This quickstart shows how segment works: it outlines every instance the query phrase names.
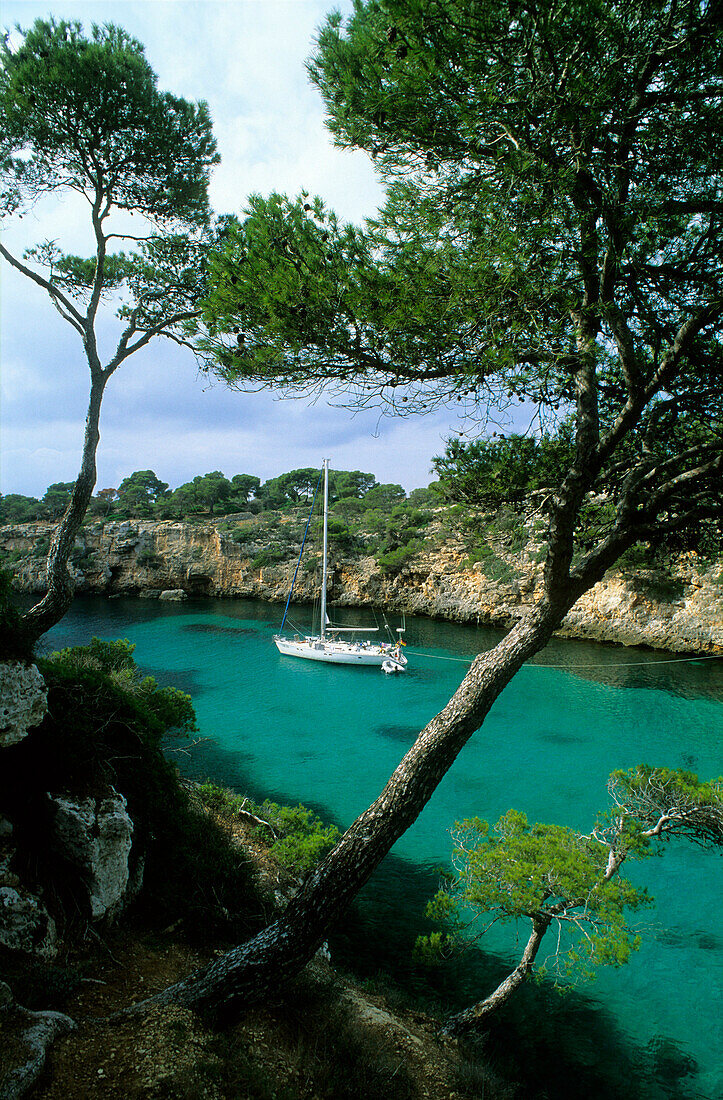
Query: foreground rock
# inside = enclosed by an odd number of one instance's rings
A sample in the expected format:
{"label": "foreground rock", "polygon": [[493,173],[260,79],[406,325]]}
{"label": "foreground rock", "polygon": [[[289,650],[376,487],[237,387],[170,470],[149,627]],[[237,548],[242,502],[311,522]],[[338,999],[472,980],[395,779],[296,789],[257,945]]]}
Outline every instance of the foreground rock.
{"label": "foreground rock", "polygon": [[[58,943],[55,924],[41,900],[15,880],[14,884],[3,883],[0,887],[0,945],[8,951],[51,960],[57,955]],[[4,876],[0,874],[0,884]]]}
{"label": "foreground rock", "polygon": [[78,801],[65,796],[50,796],[54,812],[53,824],[50,841],[53,848],[65,862],[72,866],[87,890],[91,919],[113,919],[125,904],[130,880],[129,862],[134,826],[126,808],[126,798],[112,790],[106,798],[88,798]]}
{"label": "foreground rock", "polygon": [[32,727],[39,725],[47,711],[47,690],[43,679],[36,666],[26,664],[20,661],[0,662],[0,750],[21,741]]}

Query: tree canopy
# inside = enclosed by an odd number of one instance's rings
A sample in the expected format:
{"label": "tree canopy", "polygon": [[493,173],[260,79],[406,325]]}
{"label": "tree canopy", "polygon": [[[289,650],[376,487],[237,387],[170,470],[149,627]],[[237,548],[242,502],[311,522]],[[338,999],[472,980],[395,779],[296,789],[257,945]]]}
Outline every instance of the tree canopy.
{"label": "tree canopy", "polygon": [[[705,782],[686,770],[642,766],[615,771],[608,782],[613,807],[600,816],[588,836],[567,827],[538,823],[530,825],[525,815],[510,809],[493,827],[477,818],[458,823],[454,829],[454,870],[428,907],[428,914],[447,930],[418,940],[417,948],[422,958],[431,960],[476,942],[494,922],[529,921],[532,930],[517,968],[487,997],[446,1024],[448,1033],[463,1031],[498,1009],[534,970],[540,978],[549,973],[555,978],[593,978],[600,966],[622,966],[640,945],[641,936],[629,923],[628,915],[653,904],[649,895],[619,874],[624,863],[654,854],[653,843],[680,837],[704,847],[723,847],[723,778]],[[544,963],[535,963],[545,934],[552,926],[557,932],[556,948]]]}
{"label": "tree canopy", "polygon": [[159,480],[152,469],[143,471],[136,471],[122,480],[118,489],[117,495],[120,506],[138,515],[150,515],[157,502],[165,496],[169,488],[168,484]]}
{"label": "tree canopy", "polygon": [[208,220],[207,186],[209,167],[218,160],[206,104],[195,104],[157,89],[157,78],[144,56],[143,46],[117,25],[93,26],[88,36],[77,22],[38,19],[15,50],[6,39],[2,46],[2,76],[0,82],[1,149],[3,157],[3,211],[15,211],[31,199],[66,186],[93,200],[100,196],[99,215],[108,201],[122,209],[171,223],[198,225]]}
{"label": "tree canopy", "polygon": [[439,478],[439,489],[448,500],[478,505],[495,505],[508,502],[520,502],[534,490],[555,488],[563,479],[572,458],[571,425],[567,424],[553,434],[545,434],[539,439],[514,433],[506,438],[465,441],[454,437],[447,441],[444,455],[433,458],[432,465]]}
{"label": "tree canopy", "polygon": [[235,384],[260,381],[309,392],[329,384],[344,390],[350,403],[380,403],[393,412],[427,409],[449,399],[481,422],[532,402],[543,426],[572,415],[575,477],[587,490],[610,490],[645,538],[653,522],[674,529],[719,509],[723,400],[721,343],[721,141],[720,4],[713,2],[660,3],[656,0],[578,0],[555,12],[533,4],[422,0],[357,3],[347,24],[333,13],[320,33],[309,71],[326,101],[329,126],[339,145],[366,149],[375,159],[388,191],[379,216],[362,227],[343,225],[318,199],[253,196],[244,219],[229,224],[224,247],[214,261],[213,289],[206,302],[207,348],[218,374]]}
{"label": "tree canopy", "polygon": [[[497,645],[477,656],[449,703],[425,726],[374,802],[359,816],[268,930],[167,992],[165,998],[221,1011],[264,994],[311,956],[330,926],[419,812],[513,675],[548,641],[574,603],[636,542],[673,536],[721,512],[720,477],[723,467],[722,248],[723,85],[721,0],[575,0],[555,7],[526,0],[358,0],[348,21],[333,12],[322,29],[308,69],[326,102],[329,127],[340,146],[364,149],[374,158],[388,190],[379,215],[362,227],[343,225],[318,199],[253,196],[243,217],[230,221],[212,267],[204,317],[207,366],[234,385],[280,385],[298,393],[336,387],[351,405],[373,403],[401,413],[452,400],[481,424],[531,404],[543,426],[571,419],[569,460],[547,502],[546,553],[541,591]],[[601,492],[607,497],[603,520],[591,535],[585,508]]]}
{"label": "tree canopy", "polygon": [[[105,385],[120,365],[157,335],[187,344],[187,324],[195,316],[204,282],[204,259],[209,243],[208,185],[210,169],[218,159],[207,108],[161,91],[140,43],[115,25],[93,26],[87,36],[78,22],[38,19],[16,45],[7,37],[0,47],[0,215],[21,214],[45,195],[73,193],[85,199],[96,249],[88,258],[64,252],[56,240],[40,242],[20,259],[0,244],[0,256],[49,295],[54,306],[80,337],[90,373],[91,389],[80,473],[49,551],[47,596],[23,617],[24,630],[37,637],[62,616],[73,594],[67,564],[73,541],[93,493],[100,410]],[[95,329],[102,300],[114,301],[122,323],[116,350],[102,363]],[[114,218],[119,213],[139,216],[131,231]],[[130,250],[113,252],[111,241],[124,240]]]}

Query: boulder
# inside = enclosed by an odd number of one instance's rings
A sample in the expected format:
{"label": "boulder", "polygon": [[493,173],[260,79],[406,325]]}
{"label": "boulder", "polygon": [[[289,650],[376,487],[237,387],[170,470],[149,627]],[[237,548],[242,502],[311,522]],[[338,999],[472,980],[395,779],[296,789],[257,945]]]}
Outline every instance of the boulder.
{"label": "boulder", "polygon": [[51,840],[54,850],[75,869],[87,889],[92,920],[113,919],[128,900],[129,877],[129,855],[131,850],[134,827],[126,807],[126,799],[111,789],[111,795],[101,799],[89,797],[78,802],[67,796],[49,796],[55,809]]}
{"label": "boulder", "polygon": [[186,592],[181,589],[174,589],[170,590],[165,590],[161,592],[159,598],[160,600],[175,601],[180,601],[188,598]]}
{"label": "boulder", "polygon": [[14,744],[26,737],[30,728],[38,725],[43,719],[47,711],[47,687],[36,665],[27,665],[19,661],[0,662],[0,747],[6,747]]}
{"label": "boulder", "polygon": [[55,923],[40,900],[21,886],[0,885],[0,944],[9,950],[37,956],[47,960],[54,958],[57,953],[58,947]]}

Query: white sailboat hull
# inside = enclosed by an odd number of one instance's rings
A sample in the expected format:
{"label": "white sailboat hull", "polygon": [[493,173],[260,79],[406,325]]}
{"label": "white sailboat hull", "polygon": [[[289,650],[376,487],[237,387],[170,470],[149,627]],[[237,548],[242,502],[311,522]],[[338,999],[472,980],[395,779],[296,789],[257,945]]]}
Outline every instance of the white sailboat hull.
{"label": "white sailboat hull", "polygon": [[[274,636],[275,645],[280,653],[287,656],[340,665],[377,667],[387,673],[404,671],[408,661],[400,649],[404,642],[374,644],[368,641],[345,640],[339,637],[339,633],[354,632],[354,628],[339,627],[335,629],[326,616],[327,584],[328,513],[329,471],[328,459],[323,459],[324,491],[322,577],[320,607],[320,634],[288,638],[280,634]],[[293,592],[295,579],[299,568],[318,488],[317,484],[298,562],[281,625],[283,630]]]}
{"label": "white sailboat hull", "polygon": [[391,659],[398,662],[403,667],[407,662],[403,654],[397,655],[396,647],[347,642],[339,640],[310,637],[289,639],[276,635],[274,641],[280,653],[289,656],[328,663],[349,665],[381,667],[384,662]]}

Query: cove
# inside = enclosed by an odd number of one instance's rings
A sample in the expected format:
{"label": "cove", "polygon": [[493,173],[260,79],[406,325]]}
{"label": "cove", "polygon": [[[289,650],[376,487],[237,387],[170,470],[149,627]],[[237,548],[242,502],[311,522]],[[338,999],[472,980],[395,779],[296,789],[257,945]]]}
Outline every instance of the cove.
{"label": "cove", "polygon": [[[606,779],[612,769],[646,763],[689,768],[707,779],[721,772],[723,736],[723,661],[674,661],[674,655],[556,640],[513,680],[457,760],[415,825],[402,837],[361,896],[352,915],[331,937],[332,958],[370,977],[385,969],[399,984],[452,1007],[488,992],[515,953],[516,930],[493,928],[472,960],[430,973],[414,966],[410,954],[417,932],[425,927],[424,906],[450,853],[449,829],[456,819],[477,814],[493,821],[511,805],[535,819],[589,829],[597,811],[606,805]],[[442,707],[464,674],[464,659],[493,644],[500,632],[421,619],[407,619],[409,670],[403,677],[384,677],[377,671],[323,665],[281,657],[271,641],[279,620],[277,607],[252,601],[187,601],[80,599],[47,638],[52,647],[87,643],[92,635],[133,640],[140,667],[192,693],[205,743],[176,758],[185,773],[222,782],[259,797],[310,805],[326,819],[345,827],[372,801],[420,728]],[[523,1096],[713,1100],[723,1094],[723,933],[719,918],[722,877],[720,856],[679,842],[670,844],[663,856],[627,870],[634,882],[647,885],[659,904],[639,917],[644,944],[629,964],[561,997],[547,985],[531,985],[499,1016],[486,1041],[486,1058],[523,1081]],[[335,609],[335,620],[359,620],[359,612]],[[304,608],[295,609],[295,619],[304,623]]]}

